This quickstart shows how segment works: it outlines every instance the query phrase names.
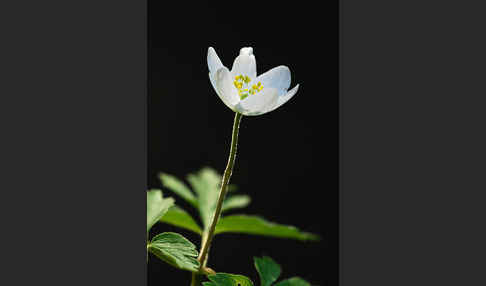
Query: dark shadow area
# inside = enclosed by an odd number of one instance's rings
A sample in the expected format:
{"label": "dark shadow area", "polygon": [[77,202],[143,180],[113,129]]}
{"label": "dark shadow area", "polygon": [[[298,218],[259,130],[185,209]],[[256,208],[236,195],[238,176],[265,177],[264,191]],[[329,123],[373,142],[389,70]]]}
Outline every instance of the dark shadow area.
{"label": "dark shadow area", "polygon": [[[272,221],[296,226],[303,230],[319,234],[323,239],[318,242],[305,242],[248,235],[226,234],[216,237],[210,253],[209,266],[218,271],[246,275],[259,285],[257,273],[253,265],[253,256],[269,255],[282,265],[282,278],[297,276],[303,277],[314,285],[338,285],[338,38],[338,1],[327,3],[323,7],[294,4],[285,6],[282,2],[260,4],[256,2],[149,1],[148,116],[148,188],[162,188],[156,173],[163,171],[181,178],[207,165],[223,173],[228,156],[234,113],[222,103],[210,84],[206,59],[208,46],[213,46],[226,67],[231,66],[241,47],[252,46],[256,57],[258,75],[278,65],[288,65],[292,74],[291,89],[299,82],[300,88],[296,96],[277,110],[261,116],[242,118],[239,145],[232,181],[242,192],[252,196],[252,202],[248,208],[232,213],[258,214]],[[189,285],[190,274],[171,267],[150,256],[148,267],[148,285]],[[157,224],[151,232],[175,231],[185,235],[199,247],[199,238],[192,233],[163,224]],[[174,196],[178,205],[187,206],[179,198],[165,190],[166,195]]]}

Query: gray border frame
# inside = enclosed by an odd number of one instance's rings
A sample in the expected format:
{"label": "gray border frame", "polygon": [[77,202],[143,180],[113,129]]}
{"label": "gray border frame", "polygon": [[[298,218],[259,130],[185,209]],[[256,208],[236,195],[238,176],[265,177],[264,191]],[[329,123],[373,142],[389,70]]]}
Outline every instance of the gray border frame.
{"label": "gray border frame", "polygon": [[340,114],[341,146],[340,203],[341,247],[340,278],[342,286],[363,285],[485,285],[484,262],[486,251],[483,227],[486,210],[484,206],[486,185],[484,178],[486,156],[484,126],[486,121],[485,102],[484,67],[486,63],[484,33],[485,26],[484,3],[468,1],[371,1],[342,0],[340,15],[340,62]]}
{"label": "gray border frame", "polygon": [[2,35],[2,140],[2,214],[4,225],[2,240],[2,258],[4,267],[0,280],[2,285],[146,285],[145,225],[146,217],[146,113],[147,92],[146,73],[146,1],[85,1],[9,1],[2,4],[2,20],[7,21],[6,30]]}

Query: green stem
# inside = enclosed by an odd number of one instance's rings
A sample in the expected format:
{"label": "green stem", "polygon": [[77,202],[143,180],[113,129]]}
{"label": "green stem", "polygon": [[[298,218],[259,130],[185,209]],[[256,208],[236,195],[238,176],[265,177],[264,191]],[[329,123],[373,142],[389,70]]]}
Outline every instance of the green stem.
{"label": "green stem", "polygon": [[[202,275],[198,273],[194,273],[194,271],[191,275],[191,286],[199,286],[201,285],[201,281]],[[201,235],[201,249],[205,242],[206,237],[206,233],[204,230],[203,233]],[[201,267],[205,267],[205,263],[203,263],[202,262]],[[206,260],[207,262],[207,259]]]}
{"label": "green stem", "polygon": [[209,228],[206,234],[205,238],[203,238],[202,248],[198,259],[202,267],[206,264],[206,260],[211,244],[214,234],[217,223],[221,214],[222,206],[228,189],[227,187],[229,183],[231,177],[236,155],[237,146],[240,122],[243,115],[237,112],[236,112],[234,120],[232,135],[232,139],[229,158],[224,174],[218,199],[216,209]]}
{"label": "green stem", "polygon": [[201,279],[201,275],[196,273],[192,273],[191,280],[191,286],[198,286],[201,284],[200,277]]}

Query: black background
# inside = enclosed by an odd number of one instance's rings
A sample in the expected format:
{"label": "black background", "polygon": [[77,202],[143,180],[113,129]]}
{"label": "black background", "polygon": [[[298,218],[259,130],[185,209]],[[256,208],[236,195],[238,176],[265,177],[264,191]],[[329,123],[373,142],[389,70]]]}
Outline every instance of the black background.
{"label": "black background", "polygon": [[[212,247],[208,265],[218,271],[247,275],[258,285],[257,274],[251,257],[266,255],[273,257],[283,268],[282,278],[301,276],[315,285],[337,285],[338,268],[338,52],[337,1],[328,2],[325,6],[291,5],[283,3],[217,2],[149,1],[149,33],[148,155],[148,180],[150,188],[161,188],[157,173],[163,171],[184,178],[187,173],[196,171],[203,166],[210,166],[223,173],[228,156],[234,113],[218,98],[209,81],[206,57],[208,46],[214,47],[224,65],[230,68],[241,47],[252,46],[256,57],[258,75],[278,65],[289,66],[292,77],[291,88],[300,83],[299,91],[291,100],[273,112],[260,116],[242,118],[239,145],[232,181],[240,187],[240,192],[249,194],[253,201],[248,208],[233,213],[259,214],[272,221],[294,225],[304,230],[318,234],[323,238],[320,242],[307,242],[233,234],[217,236]],[[154,258],[148,264],[148,285],[160,285],[170,281],[179,285],[189,283],[190,273],[175,270]],[[156,225],[151,234],[170,230],[182,233],[199,246],[199,237],[188,232],[165,225]],[[187,206],[182,200],[177,198],[177,203]]]}

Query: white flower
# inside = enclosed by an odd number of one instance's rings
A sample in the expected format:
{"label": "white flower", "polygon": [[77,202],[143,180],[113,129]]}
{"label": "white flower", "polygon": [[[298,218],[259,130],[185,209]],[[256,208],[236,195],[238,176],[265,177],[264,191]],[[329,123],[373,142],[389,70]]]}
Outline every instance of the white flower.
{"label": "white flower", "polygon": [[209,46],[207,58],[210,80],[214,89],[223,102],[232,110],[248,116],[256,115],[260,115],[274,110],[282,105],[295,95],[298,89],[299,85],[288,91],[291,81],[291,76],[289,68],[285,66],[278,66],[264,73],[257,77],[256,64],[256,60],[251,47],[246,47],[241,49],[239,54],[234,61],[231,71],[223,65],[213,48]]}

